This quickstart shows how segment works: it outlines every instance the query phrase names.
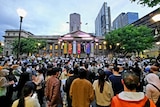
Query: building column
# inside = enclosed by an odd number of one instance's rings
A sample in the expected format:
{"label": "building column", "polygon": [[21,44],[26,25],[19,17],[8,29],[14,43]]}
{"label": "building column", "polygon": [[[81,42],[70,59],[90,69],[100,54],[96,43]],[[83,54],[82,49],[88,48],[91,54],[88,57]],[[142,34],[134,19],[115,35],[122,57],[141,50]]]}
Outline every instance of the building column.
{"label": "building column", "polygon": [[61,44],[62,43],[58,42],[58,56],[61,56]]}
{"label": "building column", "polygon": [[50,44],[47,44],[46,47],[46,54],[49,54],[50,48],[49,50]]}
{"label": "building column", "polygon": [[91,42],[91,50],[90,57],[94,57],[94,42]]}
{"label": "building column", "polygon": [[53,42],[52,47],[52,56],[56,55],[55,54],[54,46],[55,47],[54,43]]}
{"label": "building column", "polygon": [[73,54],[74,56],[77,52],[76,53],[77,49],[77,45],[76,41],[73,41],[73,47],[72,45],[73,49]]}

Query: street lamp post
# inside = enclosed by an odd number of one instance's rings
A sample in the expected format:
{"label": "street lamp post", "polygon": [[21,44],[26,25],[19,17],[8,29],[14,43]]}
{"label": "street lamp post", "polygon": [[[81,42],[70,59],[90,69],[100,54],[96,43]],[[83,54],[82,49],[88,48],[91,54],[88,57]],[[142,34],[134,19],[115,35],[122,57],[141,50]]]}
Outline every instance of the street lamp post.
{"label": "street lamp post", "polygon": [[103,55],[105,55],[106,47],[106,41],[103,41]]}
{"label": "street lamp post", "polygon": [[40,53],[40,47],[41,43],[38,43],[38,55],[40,56],[41,51]]}
{"label": "street lamp post", "polygon": [[27,14],[25,10],[23,9],[19,9],[21,8],[17,9],[17,12],[20,17],[20,26],[19,30],[18,43],[17,55],[17,59],[19,59],[20,50],[20,46],[21,42],[20,44],[21,32],[22,20],[26,15]]}

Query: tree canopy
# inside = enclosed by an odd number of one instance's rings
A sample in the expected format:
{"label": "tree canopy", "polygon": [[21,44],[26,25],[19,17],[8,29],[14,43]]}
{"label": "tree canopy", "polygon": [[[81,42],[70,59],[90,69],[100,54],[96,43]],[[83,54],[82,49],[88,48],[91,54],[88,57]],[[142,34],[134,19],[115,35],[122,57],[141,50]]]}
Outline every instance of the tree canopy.
{"label": "tree canopy", "polygon": [[129,0],[132,2],[138,2],[136,3],[141,4],[145,6],[146,4],[148,7],[152,7],[156,6],[160,4],[160,0]]}
{"label": "tree canopy", "polygon": [[[32,38],[21,38],[20,43],[20,55],[26,53],[26,54],[31,53],[38,52],[38,50],[44,48],[46,46],[46,42],[41,40],[37,40]],[[13,42],[12,46],[13,44],[13,52],[16,54],[18,51],[18,47],[17,49],[18,45],[18,39],[17,39]],[[41,45],[38,45],[39,44]]]}
{"label": "tree canopy", "polygon": [[149,28],[145,26],[141,26],[137,27],[132,25],[129,25],[124,27],[113,31],[106,35],[107,46],[109,50],[114,52],[118,52],[118,51],[124,54],[124,55],[131,52],[138,52],[138,53],[143,51],[144,50],[152,47],[153,45],[154,40],[154,36],[152,32],[152,29]]}
{"label": "tree canopy", "polygon": [[4,53],[3,52],[3,48],[0,44],[0,54]]}

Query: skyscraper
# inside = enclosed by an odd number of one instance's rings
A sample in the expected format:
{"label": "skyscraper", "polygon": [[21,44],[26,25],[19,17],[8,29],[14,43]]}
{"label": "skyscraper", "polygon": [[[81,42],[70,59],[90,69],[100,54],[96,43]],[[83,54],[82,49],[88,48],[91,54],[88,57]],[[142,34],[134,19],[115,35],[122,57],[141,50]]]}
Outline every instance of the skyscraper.
{"label": "skyscraper", "polygon": [[134,12],[128,12],[126,13],[122,13],[117,17],[116,18],[113,22],[113,29],[117,29],[123,27],[132,23],[137,20],[138,20],[138,13]]}
{"label": "skyscraper", "polygon": [[80,14],[74,13],[72,14],[70,14],[70,24],[69,22],[70,26],[70,33],[76,31],[81,30],[81,23]]}
{"label": "skyscraper", "polygon": [[111,18],[110,11],[110,7],[108,7],[106,2],[105,1],[101,9],[100,8],[100,13],[99,11],[97,18],[96,16],[95,25],[95,35],[98,36],[105,36],[105,34],[107,34],[111,29]]}

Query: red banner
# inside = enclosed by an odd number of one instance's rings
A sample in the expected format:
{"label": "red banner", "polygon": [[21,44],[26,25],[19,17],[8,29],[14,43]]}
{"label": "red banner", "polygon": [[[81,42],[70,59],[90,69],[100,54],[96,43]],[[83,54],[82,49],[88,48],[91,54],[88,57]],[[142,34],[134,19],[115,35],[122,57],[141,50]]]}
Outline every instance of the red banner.
{"label": "red banner", "polygon": [[72,54],[72,44],[70,42],[68,45],[68,53],[71,54]]}
{"label": "red banner", "polygon": [[80,54],[81,52],[81,44],[79,42],[77,45],[77,53]]}

